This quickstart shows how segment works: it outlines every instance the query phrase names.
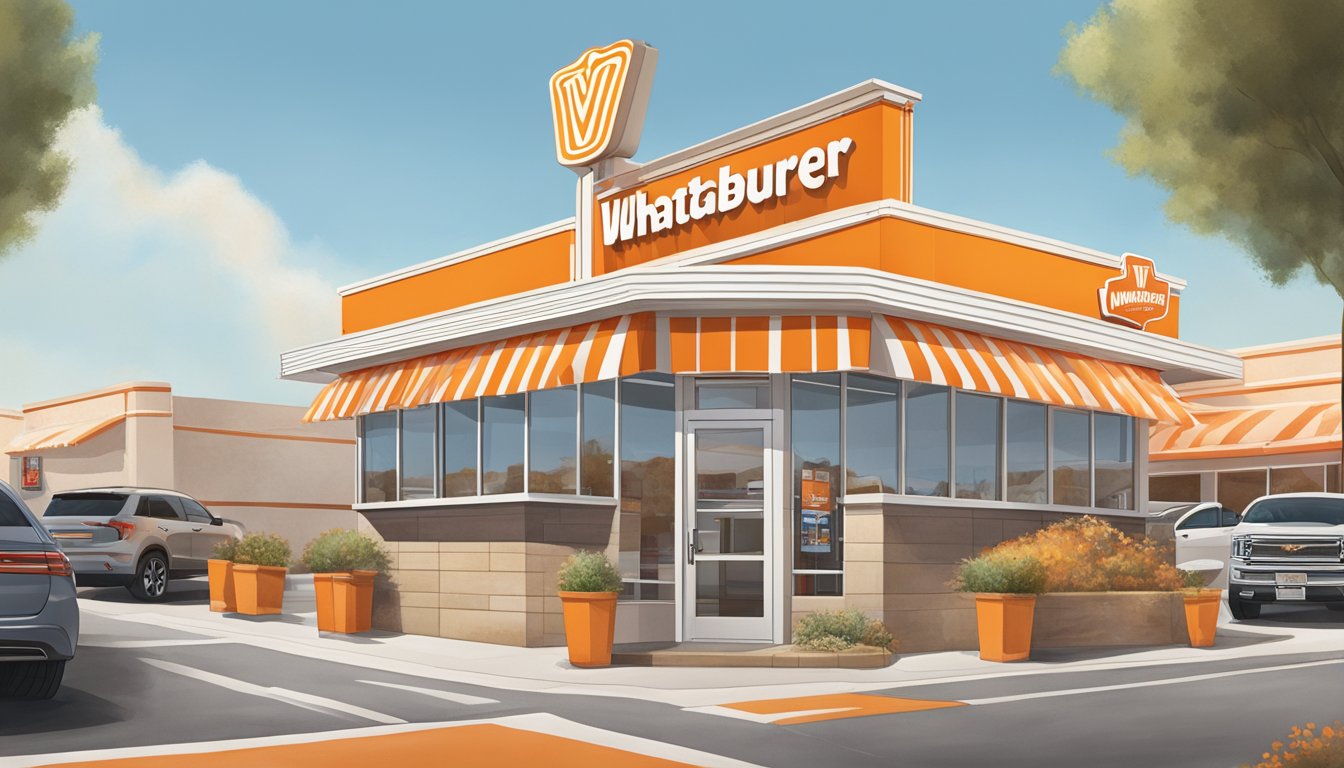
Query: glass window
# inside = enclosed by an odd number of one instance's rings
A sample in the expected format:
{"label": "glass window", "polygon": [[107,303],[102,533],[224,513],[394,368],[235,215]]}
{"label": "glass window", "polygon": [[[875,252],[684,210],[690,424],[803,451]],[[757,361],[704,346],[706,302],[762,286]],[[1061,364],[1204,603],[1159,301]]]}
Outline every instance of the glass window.
{"label": "glass window", "polygon": [[170,502],[164,498],[160,497],[149,497],[147,506],[148,510],[148,516],[152,518],[170,520],[182,520],[183,518]]}
{"label": "glass window", "polygon": [[482,398],[482,485],[484,494],[519,493],[524,491],[523,469],[526,396],[521,394]]}
{"label": "glass window", "polygon": [[1270,468],[1270,493],[1319,492],[1324,491],[1324,472],[1321,466],[1299,467]]}
{"label": "glass window", "polygon": [[719,381],[702,379],[696,381],[696,409],[765,409],[770,407],[770,387],[768,379],[752,380],[729,380]]}
{"label": "glass window", "polygon": [[846,395],[846,493],[898,493],[899,395],[899,381],[856,374],[849,374]]}
{"label": "glass window", "polygon": [[477,494],[478,427],[478,401],[473,399],[446,403],[442,407],[442,492],[445,497],[456,497],[473,496]]}
{"label": "glass window", "polygon": [[1134,420],[1131,416],[1098,412],[1094,416],[1095,442],[1095,508],[1133,510],[1135,505],[1134,482]]}
{"label": "glass window", "polygon": [[1340,463],[1326,465],[1325,469],[1326,473],[1326,488],[1327,492],[1336,493],[1340,492]]}
{"label": "glass window", "polygon": [[1216,474],[1217,492],[1217,501],[1223,506],[1236,511],[1243,511],[1255,499],[1267,493],[1267,470],[1259,469],[1247,471],[1221,472]]}
{"label": "glass window", "polygon": [[434,498],[434,461],[437,413],[433,404],[401,412],[401,459],[400,463],[401,475],[400,496],[402,500]]}
{"label": "glass window", "polygon": [[1037,504],[1047,503],[1047,407],[1037,403],[1009,400],[1006,404],[1006,448],[1007,480],[1006,497],[1008,501]]}
{"label": "glass window", "polygon": [[[677,540],[673,530],[675,489],[675,452],[676,444],[675,393],[672,377],[659,374],[646,374],[620,381],[620,492],[619,565],[623,577],[673,583]],[[660,594],[645,583],[632,596]]]}
{"label": "glass window", "polygon": [[908,384],[905,405],[905,485],[907,494],[926,496],[949,496],[949,391],[946,387],[920,383]]}
{"label": "glass window", "polygon": [[1210,507],[1189,515],[1175,526],[1175,530],[1184,530],[1214,528],[1220,527],[1220,515],[1221,509]]}
{"label": "glass window", "polygon": [[1150,476],[1149,481],[1149,497],[1152,501],[1175,502],[1198,502],[1202,500],[1201,487],[1201,476],[1197,473],[1185,474]]}
{"label": "glass window", "polygon": [[956,480],[955,494],[958,498],[995,500],[999,499],[1000,476],[999,451],[1001,429],[1000,398],[958,391],[956,398],[955,424]]}
{"label": "glass window", "polygon": [[575,494],[577,485],[576,436],[578,417],[576,388],[571,386],[531,393],[528,415],[530,422],[529,443],[529,493]]}
{"label": "glass window", "polygon": [[5,493],[0,490],[0,527],[32,527],[27,517],[19,508],[16,502]]}
{"label": "glass window", "polygon": [[[840,415],[841,395],[839,374],[816,374],[794,377],[792,383],[792,418],[794,522],[795,540],[794,569],[841,571],[843,566],[840,549],[842,516],[837,503],[840,486]],[[840,594],[839,578],[820,584],[806,577],[795,584],[795,595]],[[836,590],[831,592],[815,592],[817,586],[826,586]]]}
{"label": "glass window", "polygon": [[186,514],[187,519],[192,522],[198,522],[211,523],[213,518],[208,511],[204,509],[201,505],[193,500],[185,498],[179,498],[179,502]]}
{"label": "glass window", "polygon": [[366,503],[396,501],[396,412],[383,412],[361,416],[362,426],[362,501]]}
{"label": "glass window", "polygon": [[1053,441],[1052,462],[1053,484],[1053,503],[1076,506],[1090,506],[1090,453],[1091,447],[1090,414],[1081,412],[1054,410],[1053,415]]}
{"label": "glass window", "polygon": [[582,427],[579,493],[583,495],[609,497],[613,495],[615,442],[615,381],[606,381],[582,385]]}
{"label": "glass window", "polygon": [[83,492],[57,495],[49,503],[42,517],[69,516],[93,516],[110,517],[118,515],[122,511],[128,497],[126,494],[98,492]]}

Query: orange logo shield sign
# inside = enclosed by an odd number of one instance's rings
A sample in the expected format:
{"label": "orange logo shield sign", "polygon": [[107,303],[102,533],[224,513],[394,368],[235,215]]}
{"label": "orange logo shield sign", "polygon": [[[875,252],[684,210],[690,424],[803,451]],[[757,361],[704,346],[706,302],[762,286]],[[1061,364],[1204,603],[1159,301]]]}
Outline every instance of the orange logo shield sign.
{"label": "orange logo shield sign", "polygon": [[601,48],[589,49],[550,78],[550,89],[558,161],[563,165],[576,168],[589,167],[608,157],[630,157],[637,149],[658,51],[642,42],[623,40]]}
{"label": "orange logo shield sign", "polygon": [[1135,328],[1143,329],[1151,322],[1162,319],[1168,313],[1170,301],[1170,283],[1159,278],[1152,260],[1132,254],[1125,254],[1122,261],[1121,275],[1107,280],[1099,292],[1102,318]]}

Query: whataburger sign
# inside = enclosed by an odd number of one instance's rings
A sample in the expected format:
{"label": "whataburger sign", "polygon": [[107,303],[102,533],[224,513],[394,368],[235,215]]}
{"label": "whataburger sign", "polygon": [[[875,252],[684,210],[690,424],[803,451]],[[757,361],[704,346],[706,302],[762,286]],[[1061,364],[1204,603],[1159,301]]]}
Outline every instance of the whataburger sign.
{"label": "whataburger sign", "polygon": [[1151,259],[1127,253],[1123,255],[1120,275],[1106,280],[1104,286],[1099,290],[1100,310],[1103,318],[1139,329],[1145,329],[1148,324],[1164,318],[1169,310],[1171,294],[1170,282],[1158,278],[1154,263]]}
{"label": "whataburger sign", "polygon": [[[638,146],[658,51],[641,41],[621,40],[606,46],[589,49],[551,76],[550,87],[557,160],[581,174],[581,185],[593,183],[594,172],[603,160],[631,157]],[[850,137],[838,138],[757,167],[743,169],[724,164],[710,177],[697,176],[669,193],[652,195],[643,191],[600,202],[601,242],[608,247],[664,233],[702,219],[728,214],[744,205],[760,206],[785,197],[794,189],[817,190],[844,174],[844,158],[856,145]],[[580,205],[577,228],[586,231],[595,213]]]}
{"label": "whataburger sign", "polygon": [[676,188],[671,194],[659,195],[652,200],[642,191],[617,199],[608,199],[601,203],[602,236],[604,245],[610,246],[650,235],[655,235],[706,217],[729,213],[746,203],[757,206],[788,195],[794,180],[802,189],[817,190],[841,175],[844,166],[842,159],[855,147],[852,138],[844,137],[762,166],[748,169],[744,173],[727,164],[720,167],[713,178],[693,177],[687,185]]}

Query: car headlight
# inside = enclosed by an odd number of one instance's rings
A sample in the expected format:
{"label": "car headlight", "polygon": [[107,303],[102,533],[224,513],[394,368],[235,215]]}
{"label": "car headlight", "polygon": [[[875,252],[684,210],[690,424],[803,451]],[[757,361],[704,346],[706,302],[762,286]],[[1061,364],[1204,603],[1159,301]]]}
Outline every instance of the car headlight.
{"label": "car headlight", "polygon": [[1236,558],[1249,558],[1251,551],[1251,541],[1249,536],[1237,536],[1232,538],[1232,556]]}

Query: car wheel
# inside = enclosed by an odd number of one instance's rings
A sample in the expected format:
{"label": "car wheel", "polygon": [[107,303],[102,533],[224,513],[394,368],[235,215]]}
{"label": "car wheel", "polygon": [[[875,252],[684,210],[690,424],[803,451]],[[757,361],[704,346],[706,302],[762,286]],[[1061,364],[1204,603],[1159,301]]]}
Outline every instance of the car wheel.
{"label": "car wheel", "polygon": [[137,567],[134,579],[128,588],[132,595],[139,600],[157,602],[166,599],[170,574],[168,561],[165,555],[160,552],[151,552],[143,557]]}
{"label": "car wheel", "polygon": [[1229,609],[1234,619],[1239,620],[1250,620],[1257,619],[1260,615],[1262,606],[1260,604],[1242,600],[1239,596],[1234,593],[1229,592],[1228,599],[1228,603]]}
{"label": "car wheel", "polygon": [[60,687],[66,662],[62,661],[32,661],[0,663],[0,698],[10,699],[39,700],[52,698]]}

